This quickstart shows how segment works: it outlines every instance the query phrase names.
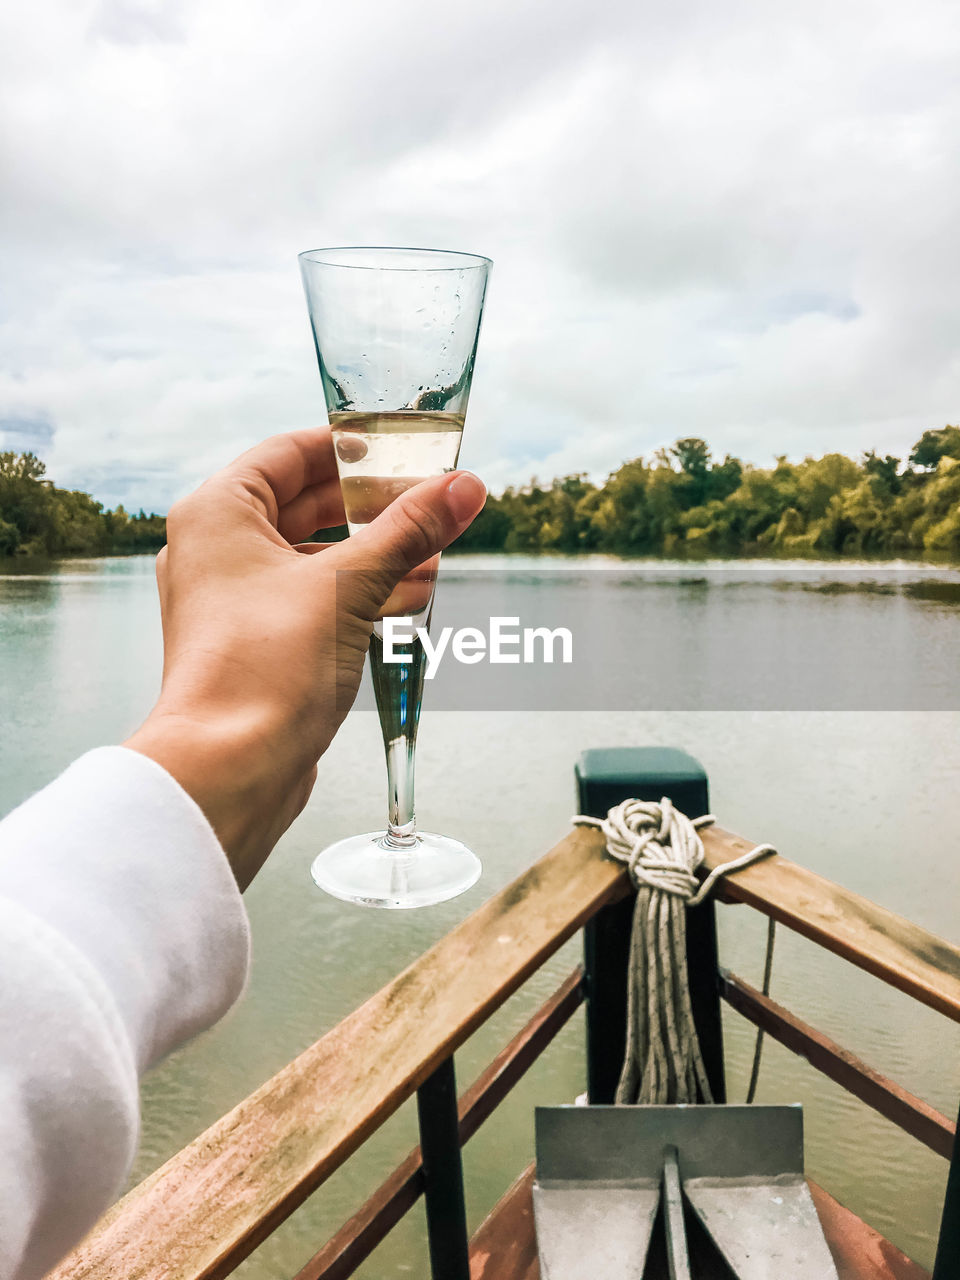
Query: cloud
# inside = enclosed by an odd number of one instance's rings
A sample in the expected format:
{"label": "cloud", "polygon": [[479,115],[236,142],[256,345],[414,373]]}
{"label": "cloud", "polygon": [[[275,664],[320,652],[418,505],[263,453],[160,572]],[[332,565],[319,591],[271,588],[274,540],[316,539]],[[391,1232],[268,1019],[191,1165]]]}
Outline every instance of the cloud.
{"label": "cloud", "polygon": [[754,461],[832,449],[906,452],[924,428],[955,419],[960,338],[958,258],[960,92],[955,74],[960,32],[939,0],[768,4],[533,3],[391,5],[375,0],[339,7],[257,0],[109,0],[104,4],[44,0],[8,13],[0,46],[0,156],[5,192],[0,221],[7,262],[0,314],[0,416],[58,425],[43,449],[58,484],[94,483],[102,500],[159,509],[257,437],[322,419],[321,397],[294,257],[299,249],[333,243],[422,243],[488,253],[496,262],[462,457],[494,485],[570,470],[602,475],[622,460],[691,433]]}
{"label": "cloud", "polygon": [[181,4],[167,0],[104,0],[89,29],[91,35],[123,45],[136,45],[149,42],[183,42],[184,34]]}
{"label": "cloud", "polygon": [[55,437],[55,426],[50,420],[42,416],[0,417],[0,449],[19,453],[31,452],[41,456],[48,453]]}

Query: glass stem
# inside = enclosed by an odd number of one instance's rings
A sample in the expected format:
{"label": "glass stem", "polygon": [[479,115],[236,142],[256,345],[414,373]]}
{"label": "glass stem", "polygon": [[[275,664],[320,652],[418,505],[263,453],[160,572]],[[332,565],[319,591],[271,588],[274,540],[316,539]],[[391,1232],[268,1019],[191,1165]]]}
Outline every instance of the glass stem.
{"label": "glass stem", "polygon": [[391,847],[408,849],[416,843],[416,828],[414,806],[415,762],[416,746],[414,742],[402,737],[385,744],[388,786],[388,827],[384,842]]}
{"label": "glass stem", "polygon": [[370,645],[370,666],[385,748],[388,785],[388,826],[381,843],[386,850],[409,853],[417,844],[414,805],[414,788],[416,741],[426,664],[422,643],[416,638],[406,645],[393,644],[394,652],[410,660],[404,662],[384,662],[382,637],[375,626]]}

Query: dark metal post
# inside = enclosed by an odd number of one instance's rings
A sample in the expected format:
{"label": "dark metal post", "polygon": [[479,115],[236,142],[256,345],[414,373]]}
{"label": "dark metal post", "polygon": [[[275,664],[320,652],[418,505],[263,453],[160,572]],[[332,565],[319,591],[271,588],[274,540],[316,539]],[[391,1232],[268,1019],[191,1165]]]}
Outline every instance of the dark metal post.
{"label": "dark metal post", "polygon": [[960,1275],[960,1119],[958,1119],[958,1131],[955,1140],[946,1190],[936,1257],[931,1280],[953,1280]]}
{"label": "dark metal post", "polygon": [[600,910],[584,927],[584,987],[586,996],[587,1072],[587,1092],[591,1104],[613,1104],[625,1053],[626,1028],[627,976],[631,926],[635,897],[631,894],[628,898]]}
{"label": "dark metal post", "polygon": [[[633,898],[600,910],[584,929],[584,962],[587,1003],[587,1061],[588,1095],[590,1103],[612,1103],[625,1051],[627,966]],[[596,748],[582,753],[576,767],[579,812],[602,818],[611,807],[630,797],[658,801],[665,795],[688,816],[697,817],[709,811],[707,777],[700,763],[686,753],[675,748]],[[696,1025],[714,1101],[726,1101],[718,973],[715,907],[711,901],[687,912],[687,954],[690,991]]]}
{"label": "dark metal post", "polygon": [[458,1131],[457,1093],[453,1057],[451,1054],[417,1090],[417,1106],[425,1186],[425,1199],[432,1280],[469,1280],[469,1254],[462,1165]]}

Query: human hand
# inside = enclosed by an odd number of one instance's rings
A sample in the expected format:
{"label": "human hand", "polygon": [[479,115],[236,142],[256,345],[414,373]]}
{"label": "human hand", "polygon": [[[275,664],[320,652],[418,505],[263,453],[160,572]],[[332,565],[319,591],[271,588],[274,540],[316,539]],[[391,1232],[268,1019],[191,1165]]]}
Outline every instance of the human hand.
{"label": "human hand", "polygon": [[357,692],[374,619],[429,590],[439,553],[467,526],[482,507],[486,490],[476,476],[464,471],[433,477],[406,490],[349,539],[326,547],[300,543],[317,529],[343,523],[344,515],[330,432],[325,428],[278,435],[246,453],[172,508],[167,521],[168,546],[158,555],[157,570],[164,640],[163,682],[159,701],[144,724],[125,745],[158,761],[202,807],[224,847],[242,889],[249,883],[278,839],[305,805],[316,777],[316,763],[333,738]]}

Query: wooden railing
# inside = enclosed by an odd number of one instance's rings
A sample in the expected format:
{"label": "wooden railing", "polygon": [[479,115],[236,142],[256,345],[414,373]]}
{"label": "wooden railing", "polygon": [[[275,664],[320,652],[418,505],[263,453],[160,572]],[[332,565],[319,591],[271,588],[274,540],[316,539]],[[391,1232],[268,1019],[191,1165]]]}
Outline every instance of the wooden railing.
{"label": "wooden railing", "polygon": [[[623,869],[605,857],[600,833],[579,828],[332,1030],[124,1198],[53,1275],[58,1280],[195,1280],[226,1276],[418,1089],[422,1141],[373,1197],[301,1271],[296,1280],[331,1280],[349,1275],[424,1191],[436,1275],[464,1276],[467,1257],[458,1150],[585,997],[582,976],[578,970],[456,1103],[452,1055],[483,1022],[572,935],[629,894]],[[748,904],[952,1019],[960,1022],[960,948],[776,855],[726,879],[719,898]],[[949,1155],[955,1129],[949,1120],[729,973],[716,972],[704,987],[702,957],[693,976],[700,1004],[723,997],[737,1010],[941,1154]],[[714,826],[704,832],[707,868],[729,860],[752,843]]]}
{"label": "wooden railing", "polygon": [[524,874],[469,917],[353,1013],[126,1196],[54,1274],[60,1280],[94,1277],[104,1280],[196,1280],[227,1275],[430,1077],[499,1006],[602,906],[626,894],[629,887],[620,867],[605,859],[596,834],[576,829]]}
{"label": "wooden railing", "polygon": [[[960,950],[907,920],[780,856],[765,859],[722,881],[718,895],[721,901],[746,903],[953,1020],[960,1023]],[[752,849],[753,843],[714,826],[702,832],[707,870]]]}

